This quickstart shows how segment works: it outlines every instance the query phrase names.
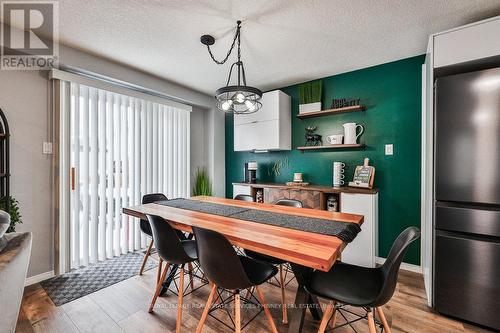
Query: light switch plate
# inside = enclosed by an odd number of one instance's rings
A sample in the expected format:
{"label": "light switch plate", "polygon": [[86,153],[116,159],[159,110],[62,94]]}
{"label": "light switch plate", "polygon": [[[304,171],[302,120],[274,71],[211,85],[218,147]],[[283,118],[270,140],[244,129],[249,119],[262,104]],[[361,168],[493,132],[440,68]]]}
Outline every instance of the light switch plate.
{"label": "light switch plate", "polygon": [[385,155],[393,155],[393,144],[386,144],[385,147]]}
{"label": "light switch plate", "polygon": [[52,142],[43,142],[43,154],[49,155],[53,153],[53,151]]}

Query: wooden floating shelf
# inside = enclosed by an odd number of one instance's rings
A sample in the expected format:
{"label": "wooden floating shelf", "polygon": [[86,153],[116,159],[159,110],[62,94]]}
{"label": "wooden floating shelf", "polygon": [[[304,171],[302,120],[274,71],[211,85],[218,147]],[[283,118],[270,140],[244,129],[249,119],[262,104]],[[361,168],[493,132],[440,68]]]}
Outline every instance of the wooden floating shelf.
{"label": "wooden floating shelf", "polygon": [[344,113],[361,111],[365,111],[365,107],[361,105],[357,105],[355,106],[351,106],[339,108],[325,110],[313,112],[309,112],[300,114],[297,115],[297,118],[301,119],[313,117],[317,117]]}
{"label": "wooden floating shelf", "polygon": [[334,149],[353,148],[364,148],[366,144],[338,144],[336,145],[332,145],[312,146],[305,146],[297,147],[297,149],[302,151],[309,150],[317,150]]}

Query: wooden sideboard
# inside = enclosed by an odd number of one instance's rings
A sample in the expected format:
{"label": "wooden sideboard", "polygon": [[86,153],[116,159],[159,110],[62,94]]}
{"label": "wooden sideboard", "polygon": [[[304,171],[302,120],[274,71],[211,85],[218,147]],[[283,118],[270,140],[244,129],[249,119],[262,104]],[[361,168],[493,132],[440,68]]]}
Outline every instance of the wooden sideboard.
{"label": "wooden sideboard", "polygon": [[378,193],[378,189],[368,189],[349,187],[332,187],[319,185],[297,186],[289,186],[285,184],[275,183],[247,183],[235,182],[233,185],[233,197],[238,194],[245,194],[253,196],[256,200],[257,191],[263,191],[263,198],[265,203],[273,203],[279,199],[287,198],[288,199],[295,199],[301,201],[306,208],[326,210],[326,202],[329,196],[332,195],[336,196],[340,203],[340,193],[363,194],[373,195]]}
{"label": "wooden sideboard", "polygon": [[356,238],[344,251],[342,255],[342,261],[353,264],[369,267],[374,267],[378,246],[378,189],[368,189],[349,187],[333,187],[316,185],[300,186],[287,186],[286,184],[272,183],[254,183],[256,184],[234,182],[233,185],[233,197],[238,194],[252,195],[255,201],[258,191],[262,191],[264,203],[273,203],[280,199],[286,198],[300,200],[306,208],[326,210],[326,204],[329,196],[334,196],[337,200],[340,213],[341,212],[357,214],[364,216],[364,222],[362,226],[362,231]]}

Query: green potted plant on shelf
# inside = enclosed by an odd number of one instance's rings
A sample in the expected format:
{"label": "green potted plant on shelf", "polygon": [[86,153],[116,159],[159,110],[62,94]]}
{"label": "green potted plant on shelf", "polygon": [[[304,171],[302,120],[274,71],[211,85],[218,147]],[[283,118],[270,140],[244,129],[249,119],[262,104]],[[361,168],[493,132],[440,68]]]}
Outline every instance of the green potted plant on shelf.
{"label": "green potted plant on shelf", "polygon": [[203,168],[198,168],[195,175],[195,179],[192,191],[193,196],[212,196],[212,185],[209,177],[207,171]]}
{"label": "green potted plant on shelf", "polygon": [[19,206],[19,202],[14,197],[10,196],[10,206],[7,210],[7,197],[3,197],[0,201],[0,210],[6,211],[10,216],[10,225],[6,232],[8,233],[17,231],[16,230],[16,225],[22,223],[22,215],[21,217]]}
{"label": "green potted plant on shelf", "polygon": [[321,79],[316,81],[307,82],[299,85],[299,114],[311,112],[321,111],[322,107],[321,103],[322,95],[322,83]]}

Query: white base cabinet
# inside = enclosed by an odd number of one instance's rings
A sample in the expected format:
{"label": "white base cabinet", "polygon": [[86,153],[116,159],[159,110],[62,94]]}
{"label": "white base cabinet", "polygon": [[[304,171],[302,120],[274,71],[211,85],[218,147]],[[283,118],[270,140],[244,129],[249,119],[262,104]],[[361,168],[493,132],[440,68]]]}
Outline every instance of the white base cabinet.
{"label": "white base cabinet", "polygon": [[368,267],[375,267],[375,258],[378,246],[377,238],[378,230],[378,194],[362,194],[340,193],[340,211],[343,213],[359,214],[364,216],[364,222],[361,226],[362,231],[357,236],[353,242],[349,243],[342,253],[342,262]]}

